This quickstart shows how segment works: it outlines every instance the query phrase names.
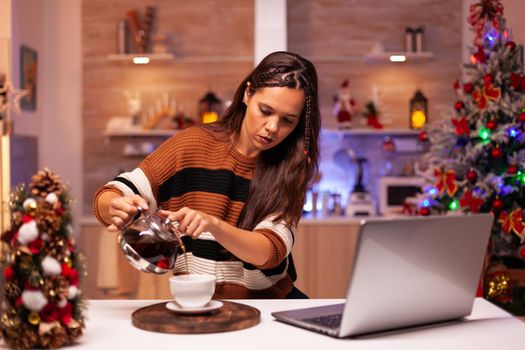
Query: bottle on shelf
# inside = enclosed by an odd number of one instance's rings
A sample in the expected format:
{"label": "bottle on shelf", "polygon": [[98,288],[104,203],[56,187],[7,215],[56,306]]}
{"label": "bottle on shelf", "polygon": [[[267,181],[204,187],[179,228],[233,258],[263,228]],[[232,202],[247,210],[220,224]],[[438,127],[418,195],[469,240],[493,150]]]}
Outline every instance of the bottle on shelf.
{"label": "bottle on shelf", "polygon": [[405,42],[404,40],[405,48],[405,52],[410,52],[414,51],[415,46],[414,41],[414,35],[415,33],[413,29],[409,27],[405,28]]}
{"label": "bottle on shelf", "polygon": [[415,41],[415,51],[419,53],[424,52],[424,29],[421,25],[420,27],[417,27],[414,33],[415,38],[414,43]]}

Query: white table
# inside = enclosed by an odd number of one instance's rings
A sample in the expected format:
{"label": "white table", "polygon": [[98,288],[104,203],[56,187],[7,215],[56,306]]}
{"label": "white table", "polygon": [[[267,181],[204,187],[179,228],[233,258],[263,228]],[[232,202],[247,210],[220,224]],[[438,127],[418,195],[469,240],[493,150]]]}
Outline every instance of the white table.
{"label": "white table", "polygon": [[115,349],[121,350],[134,349],[151,350],[240,349],[247,350],[256,349],[275,350],[288,349],[292,350],[315,349],[319,350],[332,349],[457,349],[523,349],[525,345],[525,323],[512,316],[483,299],[476,299],[473,313],[464,321],[394,333],[387,333],[361,338],[337,339],[311,332],[275,321],[270,313],[274,311],[343,302],[337,299],[314,299],[312,300],[234,300],[258,308],[261,312],[261,322],[256,326],[242,330],[224,333],[191,335],[165,334],[145,331],[134,327],[131,323],[131,313],[138,308],[162,301],[156,300],[93,300],[89,302],[87,326],[85,332],[74,349]]}

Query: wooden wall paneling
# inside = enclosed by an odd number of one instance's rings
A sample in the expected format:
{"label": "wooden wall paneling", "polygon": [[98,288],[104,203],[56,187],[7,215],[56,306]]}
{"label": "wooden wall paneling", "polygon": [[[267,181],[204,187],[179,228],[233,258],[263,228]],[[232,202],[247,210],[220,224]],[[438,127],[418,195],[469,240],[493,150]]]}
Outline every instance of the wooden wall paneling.
{"label": "wooden wall paneling", "polygon": [[139,90],[143,98],[143,110],[147,111],[148,104],[165,92],[169,92],[188,113],[195,115],[198,101],[209,89],[213,89],[224,101],[231,99],[238,84],[253,67],[253,1],[227,0],[219,2],[211,0],[200,0],[196,2],[177,0],[156,0],[158,19],[156,32],[172,34],[173,40],[172,52],[176,58],[171,62],[140,66],[109,61],[107,55],[116,53],[117,43],[117,21],[124,19],[128,10],[135,7],[144,13],[145,3],[139,0],[84,0],[82,5],[83,39],[83,125],[85,173],[84,206],[86,215],[91,215],[91,201],[95,190],[117,174],[120,169],[129,170],[138,165],[140,159],[124,159],[121,155],[121,149],[114,149],[104,141],[103,134],[107,121],[113,116],[127,116],[126,100],[123,95],[123,90]]}
{"label": "wooden wall paneling", "polygon": [[[455,100],[452,84],[460,76],[461,46],[461,10],[461,2],[453,0],[428,1],[399,0],[375,2],[356,0],[288,0],[288,50],[299,53],[312,60],[318,69],[319,81],[320,102],[324,126],[334,126],[338,123],[331,115],[332,102],[339,86],[344,79],[350,79],[352,95],[362,113],[365,104],[371,97],[372,86],[376,86],[380,89],[385,106],[392,118],[392,123],[388,127],[408,127],[408,105],[417,88],[421,88],[429,100],[431,121],[443,118],[443,110],[451,109]],[[414,27],[424,25],[426,50],[434,52],[434,58],[420,63],[382,64],[364,63],[364,57],[377,42],[381,43],[386,51],[404,51],[404,31],[407,26]]]}
{"label": "wooden wall paneling", "polygon": [[[91,225],[83,224],[79,238],[79,246],[86,259],[87,274],[82,282],[81,288],[86,296],[91,299],[102,299],[137,298],[138,284],[140,272],[134,269],[128,262],[118,246],[115,234],[106,231],[102,225],[95,224]],[[101,284],[101,278],[100,274],[106,274],[105,283]],[[109,245],[101,248],[101,243]],[[110,282],[113,277],[116,280]]]}
{"label": "wooden wall paneling", "polygon": [[345,298],[347,287],[353,264],[353,259],[357,237],[357,231],[358,227],[356,223],[303,225],[300,222],[295,237],[293,255],[298,275],[296,286],[311,298]]}

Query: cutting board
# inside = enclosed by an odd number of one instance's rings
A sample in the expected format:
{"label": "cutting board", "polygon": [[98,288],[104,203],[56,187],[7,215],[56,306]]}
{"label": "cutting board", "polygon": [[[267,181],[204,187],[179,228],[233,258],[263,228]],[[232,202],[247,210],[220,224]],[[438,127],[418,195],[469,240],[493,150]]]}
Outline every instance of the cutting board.
{"label": "cutting board", "polygon": [[166,308],[167,302],[158,303],[138,309],[132,313],[132,324],[138,328],[149,331],[165,333],[193,334],[206,333],[213,333],[233,331],[251,327],[259,323],[260,319],[260,311],[254,307],[234,302],[226,301],[222,301],[224,305],[219,309],[209,313],[192,315],[186,314],[179,314]]}

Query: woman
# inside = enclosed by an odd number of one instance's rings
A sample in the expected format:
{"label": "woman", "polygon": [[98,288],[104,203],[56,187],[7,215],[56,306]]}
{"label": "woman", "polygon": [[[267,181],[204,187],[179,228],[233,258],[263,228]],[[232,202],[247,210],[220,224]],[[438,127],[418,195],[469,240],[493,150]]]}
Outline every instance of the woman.
{"label": "woman", "polygon": [[[160,207],[159,214],[179,222],[179,230],[186,233],[184,240],[190,272],[215,274],[217,282],[215,298],[287,298],[307,297],[292,285],[296,277],[290,252],[294,241],[293,232],[301,216],[307,185],[318,166],[318,141],[320,122],[317,93],[317,77],[314,65],[296,53],[276,52],[266,56],[238,87],[232,103],[221,120],[216,123],[187,129],[166,141],[134,170],[120,175],[97,192],[94,205],[96,217],[112,231],[132,220],[137,213],[137,205],[155,212]],[[174,274],[185,272],[184,259],[178,258]]]}

